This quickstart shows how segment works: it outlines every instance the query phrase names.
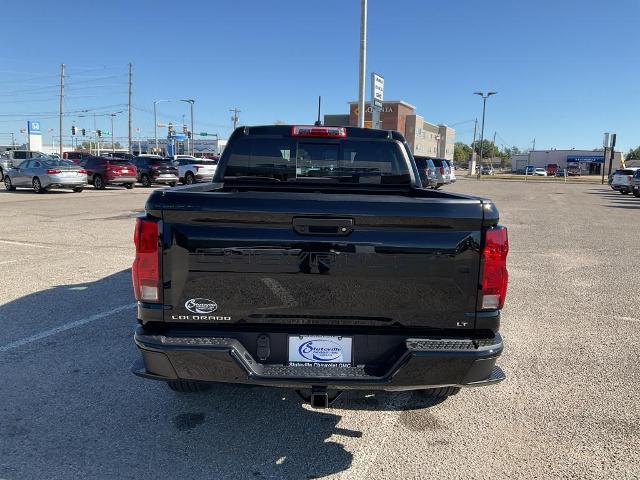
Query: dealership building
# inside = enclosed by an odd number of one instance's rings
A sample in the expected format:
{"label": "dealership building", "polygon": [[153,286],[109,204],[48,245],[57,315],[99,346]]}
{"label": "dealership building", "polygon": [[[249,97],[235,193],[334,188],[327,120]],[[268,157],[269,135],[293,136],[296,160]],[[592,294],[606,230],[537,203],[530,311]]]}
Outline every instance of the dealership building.
{"label": "dealership building", "polygon": [[[610,150],[607,151],[606,160],[603,150],[578,150],[574,149],[568,150],[535,150],[525,154],[511,155],[511,161],[512,171],[524,171],[527,165],[544,168],[551,164],[557,165],[562,169],[572,166],[578,166],[582,175],[597,174],[601,174],[601,169],[604,164],[605,172],[608,172],[610,160]],[[612,171],[620,167],[622,156],[622,152],[615,152],[612,167]]]}
{"label": "dealership building", "polygon": [[[380,115],[380,128],[388,130],[396,130],[403,134],[414,154],[448,159],[453,160],[455,137],[455,130],[445,125],[427,122],[422,116],[416,113],[416,107],[404,101],[384,101]],[[324,115],[324,125],[341,126],[357,126],[359,102],[349,102],[349,114]],[[372,112],[371,105],[367,101],[365,113],[365,127],[371,128],[371,121]]]}

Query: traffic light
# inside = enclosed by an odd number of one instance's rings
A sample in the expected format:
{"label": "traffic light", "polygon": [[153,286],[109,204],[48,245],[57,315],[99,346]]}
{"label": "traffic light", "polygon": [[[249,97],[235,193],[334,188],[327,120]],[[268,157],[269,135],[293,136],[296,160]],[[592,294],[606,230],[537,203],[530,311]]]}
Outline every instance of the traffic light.
{"label": "traffic light", "polygon": [[81,132],[82,136],[86,136],[86,130],[83,128],[82,127]]}
{"label": "traffic light", "polygon": [[173,133],[173,125],[174,124],[170,123],[168,125],[168,133],[170,137]]}
{"label": "traffic light", "polygon": [[98,129],[96,132],[98,137],[101,137],[102,135],[102,131]]}
{"label": "traffic light", "polygon": [[76,134],[76,127],[74,126],[71,127],[71,132],[74,137]]}
{"label": "traffic light", "polygon": [[187,130],[186,134],[187,134],[188,139],[191,139],[192,137],[192,132]]}
{"label": "traffic light", "polygon": [[188,129],[186,125],[183,125],[183,132],[186,136],[188,133]]}

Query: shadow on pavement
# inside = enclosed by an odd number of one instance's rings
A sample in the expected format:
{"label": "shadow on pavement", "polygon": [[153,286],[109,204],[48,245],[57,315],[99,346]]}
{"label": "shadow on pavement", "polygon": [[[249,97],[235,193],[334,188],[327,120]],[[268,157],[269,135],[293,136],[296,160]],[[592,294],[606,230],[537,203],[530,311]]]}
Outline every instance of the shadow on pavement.
{"label": "shadow on pavement", "polygon": [[[294,391],[285,389],[219,384],[210,391],[196,394],[180,394],[172,391],[162,382],[139,379],[128,370],[138,354],[132,340],[136,312],[131,308],[112,315],[0,353],[0,378],[3,384],[0,405],[0,478],[254,478],[316,478],[346,470],[351,466],[354,455],[343,446],[346,439],[357,448],[363,432],[338,427],[343,410],[381,411],[422,409],[435,405],[435,401],[411,393],[351,392],[337,402],[334,410],[313,410],[305,406]],[[31,294],[0,306],[0,328],[9,330],[11,335],[0,336],[0,347],[16,340],[131,303],[130,270],[125,270],[94,282],[59,286]]]}

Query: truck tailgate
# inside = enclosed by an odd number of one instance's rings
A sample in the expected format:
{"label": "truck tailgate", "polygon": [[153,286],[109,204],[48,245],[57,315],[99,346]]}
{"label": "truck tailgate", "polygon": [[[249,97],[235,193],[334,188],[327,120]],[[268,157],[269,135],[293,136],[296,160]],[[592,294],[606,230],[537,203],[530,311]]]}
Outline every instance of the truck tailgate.
{"label": "truck tailgate", "polygon": [[172,191],[165,194],[171,201],[162,206],[162,261],[164,321],[173,323],[236,324],[276,324],[293,325],[404,327],[427,329],[473,329],[475,322],[483,215],[482,202],[476,199],[454,198],[450,199],[387,195],[262,192],[186,192]]}

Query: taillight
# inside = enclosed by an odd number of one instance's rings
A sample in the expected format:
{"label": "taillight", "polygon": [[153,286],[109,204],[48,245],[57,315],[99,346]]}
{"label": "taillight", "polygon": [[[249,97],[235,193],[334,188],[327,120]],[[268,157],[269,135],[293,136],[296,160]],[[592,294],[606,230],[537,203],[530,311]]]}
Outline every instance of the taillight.
{"label": "taillight", "polygon": [[60,174],[61,172],[61,170],[53,169],[47,169],[46,172],[46,174]]}
{"label": "taillight", "polygon": [[195,168],[198,172],[201,168],[205,168],[204,167],[196,165],[195,164]]}
{"label": "taillight", "polygon": [[160,292],[158,230],[158,223],[153,221],[148,220],[141,218],[137,218],[134,236],[134,242],[136,250],[136,256],[132,268],[132,279],[134,290],[135,298],[141,301],[158,302],[160,298]]}
{"label": "taillight", "polygon": [[443,175],[445,174],[445,170],[444,167],[441,166],[439,169],[440,169],[440,174]]}
{"label": "taillight", "polygon": [[87,170],[81,169],[76,173],[81,174],[87,174]]}
{"label": "taillight", "polygon": [[629,175],[628,174],[627,179],[628,184],[631,184],[632,182],[632,180],[633,176],[631,175]]}
{"label": "taillight", "polygon": [[506,295],[508,280],[508,274],[506,266],[506,261],[509,249],[507,229],[503,226],[497,226],[489,229],[484,232],[484,247],[482,253],[481,297],[481,309],[501,309],[504,304]]}

